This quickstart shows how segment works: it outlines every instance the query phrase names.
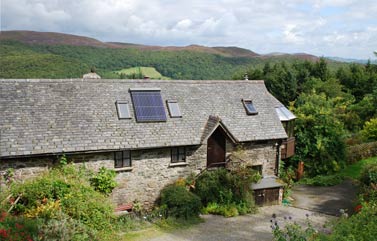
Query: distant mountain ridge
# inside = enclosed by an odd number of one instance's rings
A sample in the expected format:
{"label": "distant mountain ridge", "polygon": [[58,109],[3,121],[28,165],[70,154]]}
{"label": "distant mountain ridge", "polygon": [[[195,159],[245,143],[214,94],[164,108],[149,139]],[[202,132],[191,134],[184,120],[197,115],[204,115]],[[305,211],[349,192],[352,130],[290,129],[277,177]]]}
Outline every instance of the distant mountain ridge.
{"label": "distant mountain ridge", "polygon": [[10,40],[17,41],[28,44],[64,45],[81,46],[88,46],[104,48],[134,48],[147,51],[189,51],[206,53],[215,54],[228,57],[264,58],[262,59],[279,56],[288,56],[304,60],[317,61],[319,58],[313,55],[304,53],[290,54],[287,53],[269,54],[264,55],[256,53],[250,50],[234,46],[226,46],[210,47],[198,45],[178,46],[154,46],[130,43],[110,42],[103,42],[93,38],[69,34],[52,32],[44,32],[15,30],[17,31],[0,31],[0,40]]}

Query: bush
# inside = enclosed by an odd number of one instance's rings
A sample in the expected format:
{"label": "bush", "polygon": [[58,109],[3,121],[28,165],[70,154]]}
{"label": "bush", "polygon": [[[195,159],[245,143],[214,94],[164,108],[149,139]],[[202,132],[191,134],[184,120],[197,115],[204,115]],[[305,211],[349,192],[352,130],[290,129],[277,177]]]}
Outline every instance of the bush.
{"label": "bush", "polygon": [[364,126],[362,131],[361,132],[362,137],[367,141],[377,141],[377,118],[373,118],[366,122]]}
{"label": "bush", "polygon": [[0,240],[8,240],[21,241],[28,240],[26,241],[33,240],[37,240],[38,236],[38,228],[36,220],[32,220],[22,217],[17,217],[9,215],[5,212],[2,212],[0,219]]}
{"label": "bush", "polygon": [[[9,192],[13,197],[10,201],[6,203],[7,208],[13,206],[12,213],[19,215],[24,215],[31,218],[37,218],[41,219],[46,223],[49,219],[59,220],[59,218],[68,216],[75,225],[79,223],[88,227],[88,229],[99,230],[110,230],[113,217],[113,208],[111,203],[107,200],[105,196],[95,190],[90,186],[88,177],[86,173],[76,169],[73,164],[68,164],[56,169],[53,169],[34,179],[25,181],[24,183],[13,183],[10,188]],[[64,215],[60,215],[61,211]],[[18,200],[15,204],[15,199]]]}
{"label": "bush", "polygon": [[305,178],[301,180],[300,181],[301,184],[305,184],[315,186],[333,186],[339,184],[343,182],[344,178],[342,175],[336,174],[332,174],[334,175],[318,175],[312,178]]}
{"label": "bush", "polygon": [[[224,168],[220,168],[213,171],[209,171],[203,174],[196,180],[196,184],[193,190],[201,199],[203,205],[208,207],[208,209],[204,209],[204,212],[216,214],[220,214],[225,216],[238,215],[239,213],[243,214],[252,212],[255,208],[254,198],[250,189],[250,184],[257,181],[258,176],[256,172],[245,167],[239,167],[239,168],[229,171]],[[211,205],[218,205],[219,207],[212,212],[213,208]],[[236,207],[237,212],[233,211]],[[229,213],[225,215],[226,211]]]}
{"label": "bush", "polygon": [[[227,205],[214,203],[209,203],[206,207],[202,209],[202,213],[205,214],[214,214],[221,215],[227,217],[231,217],[238,216],[240,213],[238,211],[239,206],[238,208],[234,203],[230,204],[225,204]],[[241,210],[245,211],[242,214],[248,213],[243,209],[245,207],[241,207]]]}
{"label": "bush", "polygon": [[194,194],[188,191],[185,187],[181,186],[173,185],[168,185],[161,191],[160,204],[167,207],[167,215],[172,216],[178,218],[184,218],[186,219],[198,217],[200,212],[201,205],[200,198]]}
{"label": "bush", "polygon": [[106,167],[101,167],[98,173],[94,175],[93,176],[90,180],[90,184],[94,187],[95,190],[107,195],[111,194],[112,190],[117,186],[117,184],[115,180],[116,175],[115,171],[104,168]]}
{"label": "bush", "polygon": [[368,164],[365,166],[364,167],[361,174],[360,181],[364,184],[370,186],[372,183],[377,184],[377,163],[371,163],[373,164]]}
{"label": "bush", "polygon": [[365,143],[348,147],[347,150],[347,157],[348,163],[352,164],[364,159],[371,157],[377,156],[377,142],[368,142],[370,143]]}
{"label": "bush", "polygon": [[335,225],[332,230],[332,234],[328,236],[321,239],[322,240],[327,240],[334,241],[338,240],[357,241],[365,241],[376,240],[377,220],[377,203],[369,203],[368,205],[364,204],[360,212],[348,218],[343,218],[337,223]]}

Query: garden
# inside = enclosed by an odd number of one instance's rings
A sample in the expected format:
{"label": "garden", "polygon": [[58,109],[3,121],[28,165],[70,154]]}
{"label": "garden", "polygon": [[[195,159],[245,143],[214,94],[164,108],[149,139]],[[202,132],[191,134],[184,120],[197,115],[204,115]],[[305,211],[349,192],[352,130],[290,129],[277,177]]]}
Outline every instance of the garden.
{"label": "garden", "polygon": [[256,208],[252,192],[249,188],[250,182],[255,181],[260,177],[257,172],[245,167],[239,167],[230,171],[222,168],[196,176],[192,175],[186,179],[179,179],[162,190],[153,210],[144,210],[140,203],[135,202],[132,213],[121,215],[114,215],[115,206],[110,202],[109,195],[116,186],[114,171],[102,168],[97,173],[87,169],[82,165],[73,165],[63,155],[58,165],[46,171],[43,175],[24,181],[14,180],[11,168],[3,176],[7,185],[2,187],[0,198],[0,240],[123,240],[130,231],[156,227],[164,230],[185,227],[202,222],[199,214],[217,214],[229,217],[255,212]]}

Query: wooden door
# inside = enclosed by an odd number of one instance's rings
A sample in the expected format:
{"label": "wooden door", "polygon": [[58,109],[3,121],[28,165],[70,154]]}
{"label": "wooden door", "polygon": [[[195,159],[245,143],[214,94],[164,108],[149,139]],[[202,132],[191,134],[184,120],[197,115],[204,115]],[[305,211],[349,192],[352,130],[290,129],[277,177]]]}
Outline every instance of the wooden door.
{"label": "wooden door", "polygon": [[262,189],[254,190],[254,196],[256,205],[260,206],[273,205],[278,205],[279,203],[279,188],[271,188],[267,189]]}
{"label": "wooden door", "polygon": [[207,167],[210,167],[221,166],[225,165],[225,137],[221,130],[220,129],[216,129],[214,133],[209,137],[207,144]]}
{"label": "wooden door", "polygon": [[260,189],[262,190],[254,190],[254,192],[255,204],[259,206],[263,206],[265,198],[264,189]]}
{"label": "wooden door", "polygon": [[268,205],[275,205],[279,204],[279,188],[272,188],[270,189],[265,189],[265,203]]}

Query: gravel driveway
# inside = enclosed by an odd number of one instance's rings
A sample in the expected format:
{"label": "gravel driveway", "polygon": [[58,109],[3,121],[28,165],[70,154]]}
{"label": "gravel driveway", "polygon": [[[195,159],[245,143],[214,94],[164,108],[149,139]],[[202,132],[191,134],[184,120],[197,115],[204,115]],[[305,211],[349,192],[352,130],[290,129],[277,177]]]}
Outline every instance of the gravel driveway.
{"label": "gravel driveway", "polygon": [[309,218],[316,227],[321,228],[324,223],[333,217],[327,215],[292,207],[280,206],[260,207],[257,214],[240,216],[231,218],[225,218],[221,216],[211,215],[203,215],[205,222],[184,230],[176,230],[170,233],[164,233],[160,234],[156,237],[149,238],[143,237],[139,240],[162,241],[229,241],[236,241],[247,240],[254,241],[272,240],[273,237],[271,233],[270,222],[272,215],[276,214],[278,222],[282,224],[285,222],[284,217],[291,217],[293,221],[300,223],[306,223],[306,215],[309,214]]}

